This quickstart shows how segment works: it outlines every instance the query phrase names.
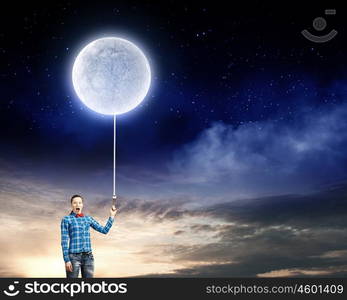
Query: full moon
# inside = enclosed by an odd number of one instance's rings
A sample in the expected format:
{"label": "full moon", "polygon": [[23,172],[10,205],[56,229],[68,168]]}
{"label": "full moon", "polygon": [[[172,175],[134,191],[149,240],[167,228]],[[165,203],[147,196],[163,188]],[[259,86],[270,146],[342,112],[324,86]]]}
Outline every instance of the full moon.
{"label": "full moon", "polygon": [[145,97],[149,89],[151,80],[151,73],[149,64],[147,59],[141,50],[131,42],[122,38],[112,37],[108,37],[95,40],[83,48],[75,60],[72,71],[72,80],[74,88],[79,98],[86,106],[95,111],[102,114],[111,115],[121,114],[130,111],[140,104]]}

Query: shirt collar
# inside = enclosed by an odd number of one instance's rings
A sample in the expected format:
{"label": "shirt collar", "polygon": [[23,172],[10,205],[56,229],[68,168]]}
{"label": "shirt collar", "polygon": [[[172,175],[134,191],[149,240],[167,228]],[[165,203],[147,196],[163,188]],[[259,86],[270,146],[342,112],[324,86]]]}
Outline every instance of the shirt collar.
{"label": "shirt collar", "polygon": [[78,215],[72,211],[71,211],[70,215],[74,216]]}

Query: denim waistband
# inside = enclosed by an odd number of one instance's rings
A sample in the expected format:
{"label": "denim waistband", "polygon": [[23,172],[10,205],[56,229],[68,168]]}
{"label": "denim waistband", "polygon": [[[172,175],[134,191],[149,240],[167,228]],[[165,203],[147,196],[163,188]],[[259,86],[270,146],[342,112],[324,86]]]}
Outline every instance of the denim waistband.
{"label": "denim waistband", "polygon": [[69,253],[72,254],[92,254],[92,251],[85,251],[87,252],[83,252]]}

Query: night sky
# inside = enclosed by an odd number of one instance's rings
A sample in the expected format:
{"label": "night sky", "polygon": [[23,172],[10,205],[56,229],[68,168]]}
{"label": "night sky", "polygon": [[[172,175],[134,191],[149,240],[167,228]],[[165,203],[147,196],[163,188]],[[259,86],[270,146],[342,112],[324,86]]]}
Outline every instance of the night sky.
{"label": "night sky", "polygon": [[[252,276],[341,276],[347,272],[346,218],[347,214],[347,50],[346,21],[343,10],[329,2],[329,7],[322,3],[304,7],[300,2],[276,3],[245,0],[237,6],[208,1],[191,4],[175,1],[160,2],[140,1],[97,1],[93,3],[60,1],[56,4],[15,4],[1,11],[0,48],[1,69],[0,134],[0,198],[4,208],[1,214],[3,222],[17,217],[19,224],[27,223],[35,214],[53,216],[57,223],[49,223],[50,233],[39,233],[56,242],[56,253],[47,252],[60,263],[59,219],[69,212],[69,196],[76,193],[82,194],[90,203],[88,212],[103,219],[112,195],[113,119],[90,110],[79,100],[73,89],[71,75],[73,61],[83,47],[95,39],[108,36],[120,36],[137,44],[147,56],[152,70],[152,83],[145,100],[135,109],[117,117],[117,186],[120,198],[119,229],[114,229],[114,240],[136,235],[143,222],[149,224],[145,234],[121,250],[129,256],[119,257],[126,268],[134,258],[129,253],[137,254],[138,262],[131,272],[111,273],[99,272],[99,276]],[[320,44],[308,41],[300,33],[304,28],[318,35],[336,29],[339,33],[332,41]],[[40,273],[26,273],[8,263],[1,271],[0,276],[35,276]],[[99,261],[110,255],[117,255],[118,243],[111,246],[103,239],[98,245],[104,249]],[[1,253],[16,249],[17,240],[1,235]],[[327,28],[318,33],[312,26],[313,19],[320,16],[327,20]],[[34,243],[36,236],[30,234],[46,223],[45,218],[31,227],[27,244]],[[337,8],[337,16],[325,16],[323,11],[328,8]],[[18,216],[16,204],[29,208],[24,215]],[[150,253],[157,253],[156,257],[171,257],[155,263]],[[9,222],[9,229],[16,236],[17,224]],[[63,270],[47,275],[64,276]],[[34,251],[27,260],[32,262],[37,255]]]}

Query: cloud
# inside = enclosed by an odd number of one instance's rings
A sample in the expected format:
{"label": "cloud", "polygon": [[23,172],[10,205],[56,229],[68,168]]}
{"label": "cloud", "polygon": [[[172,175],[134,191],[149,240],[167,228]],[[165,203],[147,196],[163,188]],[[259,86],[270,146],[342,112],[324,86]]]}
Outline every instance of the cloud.
{"label": "cloud", "polygon": [[[347,107],[341,106],[323,113],[317,111],[305,112],[292,126],[271,122],[244,125],[237,128],[221,123],[215,123],[196,140],[178,152],[168,172],[157,174],[151,169],[147,174],[146,186],[153,190],[152,194],[138,194],[138,197],[120,196],[118,200],[119,210],[114,226],[107,236],[91,232],[97,265],[96,277],[147,276],[200,277],[324,276],[337,277],[346,273],[347,234],[345,230],[347,223],[347,184],[345,180],[345,156],[346,137],[340,132],[345,132]],[[67,171],[65,181],[56,182],[49,178],[35,177],[37,170],[20,169],[0,160],[0,189],[2,209],[0,215],[2,230],[0,234],[0,274],[8,276],[65,276],[61,254],[59,225],[61,218],[69,212],[68,198],[75,192],[70,185],[63,185],[67,181],[74,182],[75,172],[72,176]],[[111,199],[103,192],[87,192],[85,211],[93,216],[101,223],[105,223]],[[132,184],[141,186],[141,182],[135,174]],[[131,174],[126,174],[130,185]],[[46,265],[54,266],[47,272]]]}
{"label": "cloud", "polygon": [[332,268],[330,267],[322,269],[322,268],[299,269],[298,268],[288,269],[277,270],[268,272],[267,273],[257,274],[257,277],[268,277],[266,278],[273,277],[327,277],[330,275],[339,275],[339,277],[344,277],[347,273],[347,265],[343,265],[345,266],[339,266]]}
{"label": "cloud", "polygon": [[290,123],[270,120],[261,122],[244,124],[237,127],[220,122],[213,123],[211,127],[202,132],[197,139],[176,152],[173,162],[169,166],[174,180],[183,184],[187,183],[201,187],[206,187],[216,194],[221,193],[232,195],[236,197],[246,197],[264,195],[270,195],[297,192],[312,192],[319,186],[346,179],[346,169],[347,155],[345,151],[347,144],[347,137],[344,133],[347,129],[347,105],[340,105],[322,112],[319,108],[303,111]]}
{"label": "cloud", "polygon": [[334,251],[327,251],[327,252],[322,254],[322,255],[317,256],[313,256],[313,257],[328,258],[333,258],[346,260],[347,258],[347,250],[336,250]]}
{"label": "cloud", "polygon": [[[347,189],[347,185],[343,184],[326,188],[325,190],[307,195],[281,195],[269,197],[242,199],[195,207],[184,197],[147,200],[141,199],[119,198],[120,209],[114,226],[107,236],[92,232],[92,237],[97,266],[96,277],[149,276],[194,277],[250,277],[281,274],[287,276],[319,276],[328,271],[325,276],[340,276],[345,271],[338,267],[346,265],[347,235],[345,231],[347,210],[345,194]],[[26,178],[24,191],[16,189],[16,177],[7,176],[6,189],[2,190],[1,202],[4,208],[1,214],[1,227],[0,272],[6,276],[16,275],[37,277],[42,276],[65,277],[61,256],[59,224],[61,217],[68,212],[65,199],[60,198],[68,192],[63,189],[54,188],[49,184]],[[103,195],[97,195],[85,205],[87,210],[101,223],[105,223],[109,200]],[[21,210],[22,204],[26,201],[25,211]],[[49,271],[44,267],[48,264],[52,266]]]}
{"label": "cloud", "polygon": [[[0,186],[1,200],[0,224],[2,228],[0,235],[0,274],[10,277],[15,275],[21,277],[65,277],[64,266],[62,258],[60,242],[60,222],[62,217],[69,213],[69,204],[68,197],[73,192],[68,188],[50,183],[50,179],[43,180],[35,177],[35,173],[14,168],[9,163],[8,168],[0,169]],[[131,276],[155,272],[170,272],[174,269],[183,267],[183,265],[175,263],[171,257],[158,257],[151,246],[156,245],[159,250],[163,246],[172,244],[179,221],[187,210],[184,206],[188,199],[165,198],[149,201],[142,199],[118,198],[120,210],[113,227],[107,237],[91,230],[92,243],[97,266],[95,277],[112,277]],[[88,194],[85,204],[85,211],[101,223],[105,225],[111,200],[103,194]]]}
{"label": "cloud", "polygon": [[[206,243],[192,243],[182,243],[178,245],[162,246],[156,251],[162,256],[173,256],[177,262],[190,267],[175,270],[169,274],[161,274],[161,276],[180,277],[229,277],[282,276],[303,277],[318,276],[340,277],[347,272],[346,268],[340,266],[346,266],[347,234],[345,230],[347,223],[346,186],[345,185],[308,195],[295,195],[248,199],[213,205],[190,213],[190,222],[185,224],[181,221],[178,230],[183,232],[178,236],[197,236],[200,232],[205,238]],[[157,274],[149,274],[148,276],[160,276]],[[186,214],[183,219],[189,218]]]}

